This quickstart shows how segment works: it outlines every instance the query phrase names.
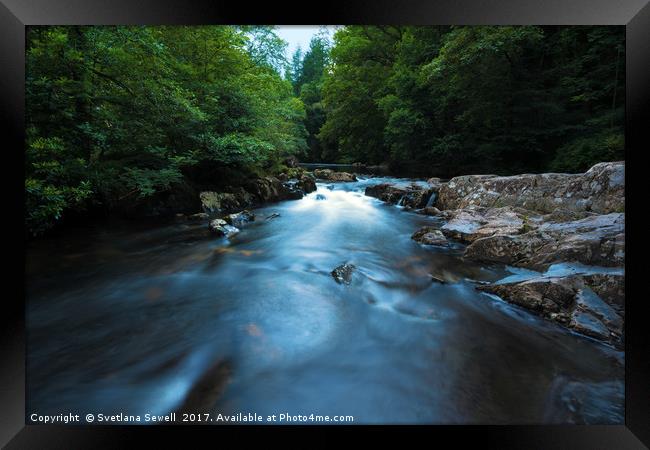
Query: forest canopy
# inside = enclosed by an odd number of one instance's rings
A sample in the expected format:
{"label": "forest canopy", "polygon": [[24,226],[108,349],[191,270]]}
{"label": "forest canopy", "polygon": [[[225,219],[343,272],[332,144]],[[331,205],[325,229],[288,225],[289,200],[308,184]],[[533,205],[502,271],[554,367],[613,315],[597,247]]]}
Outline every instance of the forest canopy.
{"label": "forest canopy", "polygon": [[553,171],[581,172],[597,162],[624,158],[624,27],[452,26],[412,27],[382,26],[350,26],[337,29],[332,40],[326,32],[315,35],[307,49],[285,58],[285,44],[272,27],[230,26],[118,26],[57,26],[28,28],[26,56],[26,225],[31,234],[43,233],[67,215],[97,210],[107,214],[164,194],[174,193],[187,188],[212,189],[248,177],[279,173],[283,160],[292,155],[305,162],[387,164],[395,174],[446,177],[471,173],[510,173]]}

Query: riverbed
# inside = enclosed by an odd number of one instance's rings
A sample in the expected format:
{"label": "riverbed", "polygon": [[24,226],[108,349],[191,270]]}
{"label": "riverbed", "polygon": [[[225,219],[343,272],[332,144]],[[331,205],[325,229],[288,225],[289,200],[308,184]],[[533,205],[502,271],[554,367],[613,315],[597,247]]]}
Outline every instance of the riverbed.
{"label": "riverbed", "polygon": [[[205,222],[181,222],[151,225],[98,225],[32,243],[27,251],[28,410],[44,414],[98,412],[136,415],[169,413],[182,407],[215,414],[352,415],[355,423],[506,424],[537,423],[624,423],[624,353],[578,335],[475,289],[476,284],[520,275],[520,271],[499,265],[479,265],[462,259],[463,245],[455,242],[451,247],[422,246],[409,238],[422,225],[442,225],[441,219],[417,214],[363,195],[368,185],[385,182],[409,184],[415,180],[374,177],[348,183],[318,183],[318,189],[299,200],[287,201],[255,209],[256,220],[228,239],[210,236]],[[350,285],[336,282],[330,272],[344,262],[356,266]],[[187,403],[201,383],[204,394],[198,403]]]}

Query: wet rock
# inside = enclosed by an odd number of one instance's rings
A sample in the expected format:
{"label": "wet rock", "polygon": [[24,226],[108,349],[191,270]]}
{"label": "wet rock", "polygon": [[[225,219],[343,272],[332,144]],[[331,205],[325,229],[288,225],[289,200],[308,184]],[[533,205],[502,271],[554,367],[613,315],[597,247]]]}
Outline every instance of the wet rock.
{"label": "wet rock", "polygon": [[315,197],[316,200],[326,200],[326,196],[321,194],[317,194]]}
{"label": "wet rock", "polygon": [[593,315],[587,312],[577,309],[572,312],[569,327],[581,334],[600,340],[607,341],[610,333],[606,326]]}
{"label": "wet rock", "polygon": [[285,200],[288,198],[289,190],[280,180],[274,177],[262,177],[249,182],[246,187],[248,192],[255,196],[258,203],[264,203],[275,202]]}
{"label": "wet rock", "polygon": [[227,212],[241,209],[247,207],[252,206],[254,203],[252,195],[240,188],[237,192],[219,192],[205,191],[200,193],[199,195],[203,209],[205,213],[214,213]]}
{"label": "wet rock", "polygon": [[609,305],[587,286],[586,285],[578,291],[575,299],[576,303],[576,310],[583,311],[593,315],[609,329],[616,331],[622,330],[623,318]]}
{"label": "wet rock", "polygon": [[466,242],[471,242],[484,237],[498,235],[507,235],[518,234],[526,230],[526,226],[530,227],[525,216],[509,207],[495,208],[471,207],[473,208],[449,211],[447,215],[449,220],[441,229],[446,236]]}
{"label": "wet rock", "polygon": [[233,213],[228,215],[223,218],[228,224],[236,227],[240,227],[247,223],[255,220],[255,215],[251,212],[247,210],[242,211],[237,213]]}
{"label": "wet rock", "polygon": [[410,238],[422,244],[429,245],[448,246],[449,244],[445,236],[440,230],[430,226],[425,226],[414,233]]}
{"label": "wet rock", "polygon": [[221,219],[213,219],[209,224],[209,229],[211,233],[217,236],[223,236],[228,237],[233,235],[239,232],[240,230],[233,226],[228,224],[225,220]]}
{"label": "wet rock", "polygon": [[576,221],[560,223],[544,223],[535,230],[517,235],[505,235],[501,233],[491,236],[475,239],[467,248],[464,256],[469,259],[487,262],[498,262],[543,271],[555,262],[578,262],[583,264],[610,267],[624,265],[624,213],[614,213],[605,215],[590,216]]}
{"label": "wet rock", "polygon": [[352,280],[352,274],[356,268],[354,265],[346,263],[339,266],[334,269],[331,274],[337,283],[350,284]]}
{"label": "wet rock", "polygon": [[510,283],[486,285],[480,285],[476,287],[478,290],[490,292],[498,296],[511,303],[518,305],[542,315],[549,317],[551,313],[556,313],[570,306],[576,296],[576,291],[572,283],[563,278],[541,278],[537,278],[517,283]]}
{"label": "wet rock", "polygon": [[542,213],[551,213],[559,209],[576,212],[594,212],[600,214],[606,214],[612,212],[622,212],[624,208],[624,162],[610,162],[597,164],[584,174],[527,174],[504,177],[492,175],[469,175],[454,178],[440,187],[438,206],[441,209],[462,209],[471,206],[495,207],[506,206],[520,207]]}
{"label": "wet rock", "polygon": [[329,181],[352,182],[357,180],[356,175],[345,172],[337,172],[330,169],[316,169],[313,173],[316,178]]}
{"label": "wet rock", "polygon": [[382,183],[375,185],[366,187],[365,191],[365,195],[376,198],[385,202],[393,204],[397,204],[401,198],[402,198],[406,195],[407,191],[406,189],[394,186],[388,183]]}
{"label": "wet rock", "polygon": [[435,193],[433,188],[419,186],[415,184],[407,187],[400,187],[385,183],[367,187],[365,191],[365,195],[373,197],[385,202],[402,206],[412,209],[420,209],[426,207],[431,196]]}
{"label": "wet rock", "polygon": [[611,298],[607,301],[597,294],[595,289],[606,283],[610,285],[610,292],[612,286],[616,285],[620,287],[623,282],[623,275],[605,274],[599,274],[599,278],[593,278],[593,275],[574,275],[563,277],[540,277],[520,282],[483,285],[477,285],[476,289],[494,294],[509,302],[523,307],[535,313],[569,328],[581,334],[621,347],[623,342],[624,317],[610,304]]}
{"label": "wet rock", "polygon": [[623,275],[611,274],[591,274],[582,276],[586,285],[592,290],[604,301],[616,311],[621,317],[625,318],[625,278]]}
{"label": "wet rock", "polygon": [[296,185],[297,188],[301,190],[306,194],[311,192],[316,191],[317,188],[315,179],[312,175],[308,174],[301,174],[298,178]]}
{"label": "wet rock", "polygon": [[434,207],[430,206],[432,207],[425,207],[418,211],[421,214],[431,216],[436,216],[440,214],[441,212],[438,208]]}
{"label": "wet rock", "polygon": [[303,191],[295,187],[295,185],[291,185],[293,186],[288,186],[288,189],[285,196],[285,199],[290,200],[297,200],[301,199],[305,195]]}

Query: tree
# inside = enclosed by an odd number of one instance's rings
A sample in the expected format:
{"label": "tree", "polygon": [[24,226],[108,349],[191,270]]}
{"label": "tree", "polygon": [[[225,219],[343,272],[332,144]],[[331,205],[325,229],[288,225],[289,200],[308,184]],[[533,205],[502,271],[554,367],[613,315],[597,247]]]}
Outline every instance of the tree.
{"label": "tree", "polygon": [[277,59],[284,45],[268,27],[243,29],[223,26],[194,27],[33,27],[28,32],[26,89],[27,97],[27,149],[26,162],[27,224],[32,233],[41,233],[60,221],[66,212],[98,207],[109,211],[133,208],[151,198],[193,185],[210,187],[218,184],[223,171],[261,172],[282,158],[305,150],[304,107],[292,94],[291,85],[278,74],[283,60]]}
{"label": "tree", "polygon": [[352,26],[336,32],[332,51],[332,68],[326,75],[323,90],[326,120],[318,137],[339,150],[331,156],[343,162],[389,163],[399,173],[426,176],[436,175],[446,177],[467,173],[494,172],[502,174],[549,170],[583,171],[595,162],[623,158],[623,113],[624,33],[621,27],[456,26],[452,27],[368,27]]}

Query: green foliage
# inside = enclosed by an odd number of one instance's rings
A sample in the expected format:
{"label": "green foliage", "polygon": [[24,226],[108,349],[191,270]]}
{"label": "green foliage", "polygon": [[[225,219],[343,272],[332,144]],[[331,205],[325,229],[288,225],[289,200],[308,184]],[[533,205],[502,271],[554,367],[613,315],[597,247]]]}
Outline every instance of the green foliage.
{"label": "green foliage", "polygon": [[624,152],[624,134],[617,132],[606,131],[593,136],[578,138],[562,146],[558,149],[555,157],[550,164],[550,169],[554,171],[561,172],[577,173],[586,171],[593,165],[595,161],[612,161],[619,160]]}
{"label": "green foliage", "polygon": [[329,156],[341,162],[389,163],[393,168],[416,175],[445,177],[469,173],[518,173],[551,169],[583,170],[596,162],[623,158],[624,62],[624,31],[622,27],[450,26],[425,27],[351,26],[337,31],[331,51],[332,66],[325,76],[322,103],[326,120],[319,134],[320,139],[336,149]]}
{"label": "green foliage", "polygon": [[169,191],[180,183],[191,183],[192,167],[210,164],[215,167],[260,171],[273,160],[304,152],[306,148],[305,113],[302,103],[292,95],[291,83],[282,79],[278,71],[284,64],[284,43],[270,27],[199,26],[195,27],[54,27],[29,27],[26,53],[27,63],[26,81],[28,138],[26,160],[27,226],[32,233],[42,233],[63,218],[66,211],[101,205],[110,208]]}
{"label": "green foliage", "polygon": [[309,49],[303,54],[299,47],[292,57],[292,62],[287,71],[287,77],[291,81],[294,93],[305,106],[305,118],[304,123],[307,134],[307,141],[308,149],[305,160],[310,161],[321,161],[327,153],[322,141],[317,136],[326,119],[325,111],[322,102],[322,89],[323,81],[327,68],[330,63],[329,53],[330,49],[330,44],[328,35],[324,33],[319,33],[311,39]]}
{"label": "green foliage", "polygon": [[298,50],[288,62],[284,58],[285,44],[270,26],[116,26],[51,26],[28,28],[26,86],[27,114],[26,170],[27,228],[34,234],[43,233],[64,218],[67,212],[95,208],[120,208],[191,184],[206,187],[252,174],[279,173],[287,156],[296,155],[306,161],[387,164],[404,174],[447,177],[467,173],[517,173],[550,170],[575,172],[585,170],[598,161],[623,159],[624,82],[625,78],[624,29],[620,27],[490,26],[349,26],[338,29],[332,40],[324,31],[313,38],[307,51]]}

